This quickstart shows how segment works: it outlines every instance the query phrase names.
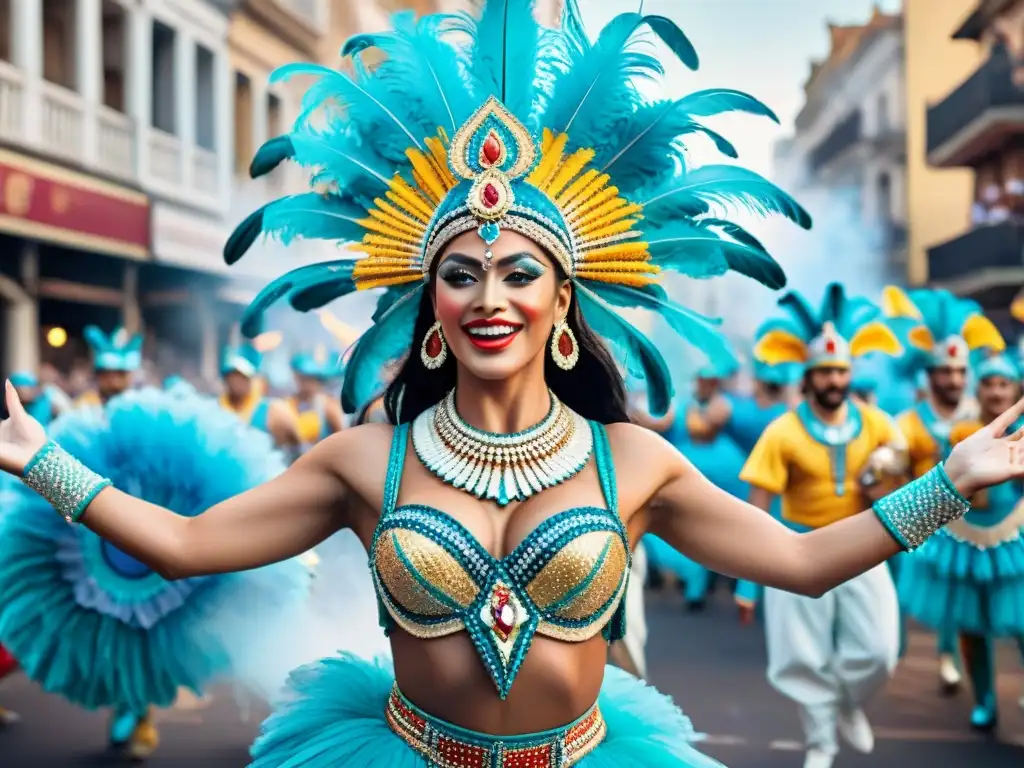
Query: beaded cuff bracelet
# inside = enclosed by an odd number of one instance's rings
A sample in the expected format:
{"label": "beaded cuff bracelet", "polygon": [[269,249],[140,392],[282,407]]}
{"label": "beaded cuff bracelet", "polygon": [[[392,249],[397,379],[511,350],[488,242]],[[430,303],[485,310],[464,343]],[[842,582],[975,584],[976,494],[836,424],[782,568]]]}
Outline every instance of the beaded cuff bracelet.
{"label": "beaded cuff bracelet", "polygon": [[889,532],[905,550],[912,550],[922,545],[930,536],[949,523],[962,517],[971,509],[970,502],[960,494],[940,463],[926,474],[879,500],[873,506],[874,512]]}
{"label": "beaded cuff bracelet", "polygon": [[68,523],[77,522],[89,504],[102,489],[111,485],[111,481],[97,474],[51,441],[46,444],[26,465],[23,478],[24,483],[46,499]]}

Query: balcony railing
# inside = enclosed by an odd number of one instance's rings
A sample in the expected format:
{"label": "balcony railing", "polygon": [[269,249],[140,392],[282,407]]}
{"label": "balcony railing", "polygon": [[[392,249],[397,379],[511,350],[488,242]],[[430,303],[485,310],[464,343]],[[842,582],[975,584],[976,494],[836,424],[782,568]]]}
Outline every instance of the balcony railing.
{"label": "balcony railing", "polygon": [[932,281],[947,282],[965,278],[984,270],[1024,269],[1024,224],[1009,221],[998,224],[979,226],[958,237],[928,250],[929,276]]}
{"label": "balcony railing", "polygon": [[984,119],[986,115],[1000,113],[1003,119],[1015,120],[1024,128],[1024,90],[1012,82],[1012,63],[1003,55],[996,53],[980,66],[978,70],[940,102],[927,109],[927,151],[929,155],[943,148],[946,155],[947,144],[955,144],[958,137],[977,142],[983,142],[985,137],[966,130],[975,122]]}
{"label": "balcony railing", "polygon": [[44,81],[42,85],[41,139],[44,146],[56,156],[75,162],[83,162],[85,158],[85,151],[83,129],[85,106],[84,100],[79,94],[52,83]]}
{"label": "balcony railing", "polygon": [[195,148],[192,155],[192,182],[195,190],[211,197],[216,197],[219,193],[219,172],[216,153],[210,150],[202,148]]}
{"label": "balcony railing", "polygon": [[0,138],[7,141],[14,141],[21,135],[23,106],[23,80],[21,71],[6,62],[0,62]]}
{"label": "balcony railing", "polygon": [[857,109],[847,115],[811,153],[809,158],[811,170],[816,171],[829,163],[855,144],[860,141],[863,135],[861,110]]}
{"label": "balcony railing", "polygon": [[134,154],[135,133],[133,120],[126,115],[103,105],[98,112],[99,164],[112,175],[128,181],[134,180],[135,159]]}

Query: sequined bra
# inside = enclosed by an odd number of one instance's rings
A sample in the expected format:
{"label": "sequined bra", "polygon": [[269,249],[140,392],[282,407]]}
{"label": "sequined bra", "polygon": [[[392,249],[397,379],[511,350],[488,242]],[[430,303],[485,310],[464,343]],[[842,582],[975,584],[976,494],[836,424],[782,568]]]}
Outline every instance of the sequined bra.
{"label": "sequined bra", "polygon": [[388,467],[383,508],[370,548],[370,566],[379,600],[382,627],[389,633],[396,625],[417,638],[430,639],[466,630],[504,700],[536,633],[567,642],[586,641],[601,631],[608,641],[621,639],[625,631],[624,595],[632,562],[626,530],[618,515],[616,486],[607,435],[602,425],[591,421],[596,464],[607,508],[587,507],[570,508],[547,519],[505,557],[494,558],[464,526],[443,511],[424,505],[396,506],[409,432],[407,424],[395,428]]}

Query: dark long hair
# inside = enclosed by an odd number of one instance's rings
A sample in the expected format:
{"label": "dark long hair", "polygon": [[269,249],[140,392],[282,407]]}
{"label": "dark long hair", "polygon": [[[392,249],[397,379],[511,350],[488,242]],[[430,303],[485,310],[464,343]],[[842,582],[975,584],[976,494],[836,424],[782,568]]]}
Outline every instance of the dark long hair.
{"label": "dark long hair", "polygon": [[[626,387],[615,361],[602,340],[585,323],[573,292],[567,322],[579,345],[579,358],[573,369],[566,371],[557,366],[549,354],[545,353],[545,379],[549,387],[562,402],[585,418],[605,424],[628,421]],[[431,297],[437,274],[433,271],[428,289],[422,293],[413,336],[413,347],[400,371],[384,393],[384,405],[390,423],[397,424],[410,421],[441,400],[456,384],[457,365],[453,355],[449,354],[443,365],[435,370],[426,369],[421,359],[419,346],[435,321]]]}

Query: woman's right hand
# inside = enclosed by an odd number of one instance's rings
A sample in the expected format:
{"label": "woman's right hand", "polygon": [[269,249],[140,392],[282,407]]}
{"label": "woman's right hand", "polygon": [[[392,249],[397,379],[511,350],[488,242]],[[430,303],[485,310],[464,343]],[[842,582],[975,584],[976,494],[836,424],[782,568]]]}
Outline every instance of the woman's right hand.
{"label": "woman's right hand", "polygon": [[0,470],[21,477],[27,464],[46,443],[47,439],[43,426],[26,412],[16,391],[10,381],[6,381],[4,394],[9,418],[0,421]]}

